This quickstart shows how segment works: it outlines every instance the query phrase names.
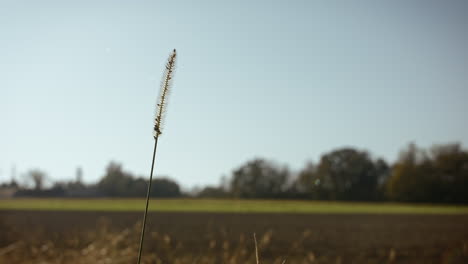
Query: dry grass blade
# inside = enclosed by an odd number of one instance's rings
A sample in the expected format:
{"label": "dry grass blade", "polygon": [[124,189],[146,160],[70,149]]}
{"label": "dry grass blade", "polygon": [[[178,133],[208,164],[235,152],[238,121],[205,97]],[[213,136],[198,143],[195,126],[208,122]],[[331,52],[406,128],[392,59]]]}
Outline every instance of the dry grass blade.
{"label": "dry grass blade", "polygon": [[6,247],[0,249],[0,256],[8,253],[18,248],[22,245],[22,241],[20,241],[9,245]]}
{"label": "dry grass blade", "polygon": [[254,237],[255,249],[256,259],[256,263],[258,264],[260,263],[259,260],[258,246],[255,232],[253,235]]}

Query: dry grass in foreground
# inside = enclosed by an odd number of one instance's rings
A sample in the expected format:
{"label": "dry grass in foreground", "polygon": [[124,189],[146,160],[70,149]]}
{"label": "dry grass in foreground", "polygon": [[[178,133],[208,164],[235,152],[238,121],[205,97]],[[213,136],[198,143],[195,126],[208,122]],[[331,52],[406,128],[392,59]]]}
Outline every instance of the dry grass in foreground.
{"label": "dry grass in foreground", "polygon": [[[255,246],[253,234],[257,235],[260,264],[281,264],[285,259],[287,263],[320,263],[326,264],[349,263],[418,263],[431,264],[468,263],[468,229],[466,225],[468,215],[357,215],[344,214],[340,215],[255,214],[189,213],[162,213],[151,213],[142,263],[188,264],[219,263],[235,264],[256,263]],[[0,264],[24,264],[28,263],[48,264],[69,263],[73,264],[104,263],[136,263],[140,230],[141,225],[135,224],[141,217],[141,213],[123,212],[104,212],[14,211],[0,211]]]}
{"label": "dry grass in foreground", "polygon": [[[105,264],[134,263],[137,257],[139,234],[142,225],[138,224],[129,229],[125,229],[120,232],[109,232],[105,223],[96,233],[88,233],[81,236],[75,236],[59,241],[55,238],[48,238],[47,234],[39,231],[20,235],[11,233],[3,239],[15,241],[0,249],[0,263],[22,264],[30,263],[51,264],[60,263],[79,264],[98,263]],[[251,248],[252,241],[245,236],[240,236],[235,246],[231,241],[219,241],[213,238],[206,246],[206,251],[196,255],[192,254],[186,254],[183,244],[175,240],[167,234],[163,234],[156,232],[151,232],[147,239],[147,249],[142,259],[144,263],[177,263],[181,264],[196,263],[204,264],[213,263],[255,263],[257,258],[255,248]],[[273,232],[266,232],[258,241],[258,248],[268,247]],[[308,263],[316,257],[311,252],[301,263]],[[279,257],[271,263],[285,263],[283,258]],[[16,239],[23,236],[20,240]]]}

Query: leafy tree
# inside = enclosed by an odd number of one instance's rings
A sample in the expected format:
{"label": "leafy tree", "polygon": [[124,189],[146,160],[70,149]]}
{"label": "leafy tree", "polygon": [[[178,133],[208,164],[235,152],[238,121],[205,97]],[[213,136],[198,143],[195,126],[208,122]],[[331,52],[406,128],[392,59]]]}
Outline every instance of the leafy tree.
{"label": "leafy tree", "polygon": [[468,152],[461,149],[460,144],[449,144],[445,145],[433,146],[431,152],[433,159],[432,163],[434,172],[436,173],[436,178],[439,179],[439,185],[441,189],[439,192],[441,196],[440,202],[468,203]]}
{"label": "leafy tree", "polygon": [[130,188],[133,182],[132,175],[128,173],[123,171],[121,165],[117,163],[111,162],[106,169],[106,173],[104,177],[99,181],[98,185],[98,190],[102,195],[107,196],[118,196],[122,197],[131,196],[130,193],[131,193]]}
{"label": "leafy tree", "polygon": [[375,200],[379,198],[378,191],[379,183],[386,174],[388,170],[386,163],[382,160],[373,161],[369,156],[367,152],[357,150],[350,148],[342,148],[323,155],[318,165],[308,164],[299,174],[297,185],[300,185],[303,193],[309,193],[309,197],[316,199],[345,200]]}
{"label": "leafy tree", "polygon": [[153,197],[158,197],[163,198],[161,197],[167,198],[180,197],[181,193],[179,185],[174,181],[170,179],[166,178],[157,178],[152,181],[151,195]]}
{"label": "leafy tree", "polygon": [[407,148],[400,152],[400,156],[397,162],[393,166],[391,177],[387,184],[387,193],[389,198],[396,201],[413,202],[419,202],[428,201],[428,197],[433,193],[436,181],[431,176],[431,164],[426,152],[424,150],[420,149],[414,144],[409,144]]}
{"label": "leafy tree", "polygon": [[468,185],[468,152],[462,150],[459,144],[451,144],[435,146],[428,152],[422,149],[417,148],[415,144],[410,144],[407,148],[401,152],[399,160],[394,164],[391,177],[387,185],[387,192],[390,199],[398,201],[413,202],[443,202],[468,203],[468,198],[466,192]]}
{"label": "leafy tree", "polygon": [[299,198],[315,199],[316,200],[328,199],[328,193],[324,187],[325,185],[321,182],[320,178],[317,173],[317,167],[313,162],[308,162],[304,168],[299,172],[298,176],[293,185],[291,192],[295,194]]}
{"label": "leafy tree", "polygon": [[[113,162],[111,162],[106,169],[106,175],[101,179],[97,185],[99,193],[105,196],[118,197],[144,197],[147,191],[148,181],[142,178],[136,178],[131,174],[122,170],[121,165]],[[181,195],[180,188],[178,184],[174,181],[166,178],[153,179],[151,194],[152,197],[177,197]]]}
{"label": "leafy tree", "polygon": [[283,194],[286,189],[289,177],[289,170],[285,167],[279,167],[272,162],[261,159],[254,159],[241,166],[233,171],[230,183],[230,191],[235,197],[244,198],[275,198]]}

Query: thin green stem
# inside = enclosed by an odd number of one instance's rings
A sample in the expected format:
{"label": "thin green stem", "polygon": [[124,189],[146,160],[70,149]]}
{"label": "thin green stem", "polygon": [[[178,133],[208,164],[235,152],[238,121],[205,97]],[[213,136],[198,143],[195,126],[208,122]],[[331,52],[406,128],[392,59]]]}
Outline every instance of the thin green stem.
{"label": "thin green stem", "polygon": [[157,146],[159,134],[156,134],[152,161],[150,176],[147,193],[145,210],[143,219],[141,235],[138,256],[138,260],[137,264],[140,264],[142,251],[144,242],[144,238],[145,232],[146,222],[148,211],[149,202],[151,190],[152,179],[156,153]]}

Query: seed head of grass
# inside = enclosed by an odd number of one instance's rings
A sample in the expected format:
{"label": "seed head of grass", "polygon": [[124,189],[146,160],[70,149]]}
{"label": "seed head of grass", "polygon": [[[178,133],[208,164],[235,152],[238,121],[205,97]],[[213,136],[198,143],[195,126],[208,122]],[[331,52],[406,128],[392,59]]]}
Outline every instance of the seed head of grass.
{"label": "seed head of grass", "polygon": [[168,97],[172,83],[173,76],[175,67],[176,57],[176,48],[170,55],[167,63],[166,64],[162,79],[160,92],[156,109],[156,112],[154,128],[154,138],[162,134],[162,127],[165,111],[167,107]]}

